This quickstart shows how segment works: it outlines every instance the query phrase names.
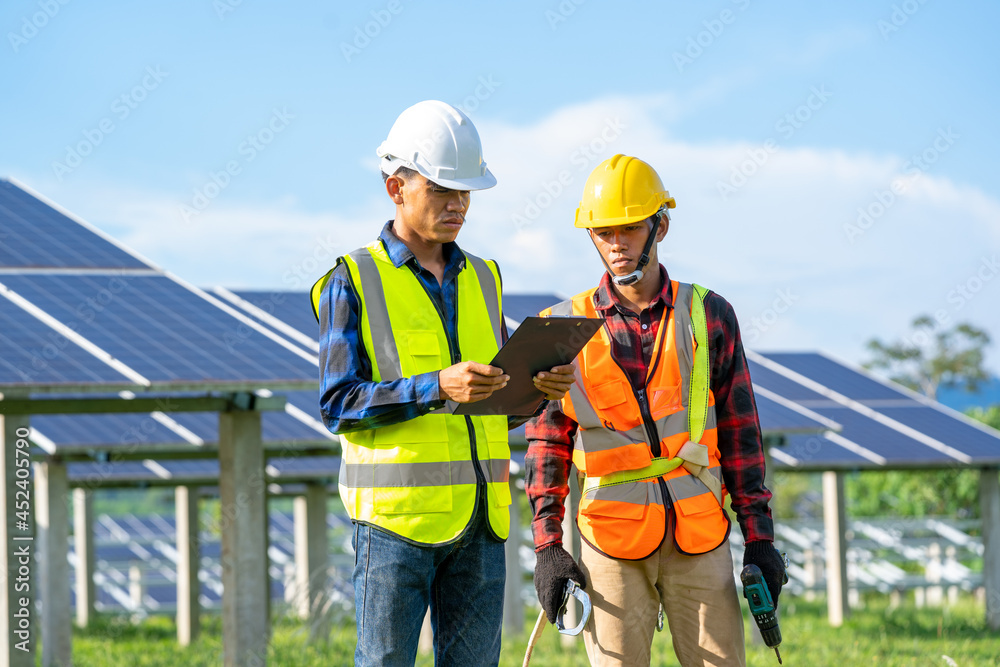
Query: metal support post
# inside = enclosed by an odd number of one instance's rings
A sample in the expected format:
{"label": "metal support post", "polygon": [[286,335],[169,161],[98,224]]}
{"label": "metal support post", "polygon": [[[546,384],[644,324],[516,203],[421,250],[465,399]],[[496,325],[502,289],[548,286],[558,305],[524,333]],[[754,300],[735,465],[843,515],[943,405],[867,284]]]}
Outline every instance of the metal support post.
{"label": "metal support post", "polygon": [[828,617],[831,626],[840,628],[849,613],[847,567],[846,504],[844,493],[844,473],[839,471],[825,471],[822,478],[823,485],[825,536],[826,542],[826,566]]}
{"label": "metal support post", "polygon": [[73,538],[77,564],[75,573],[76,613],[76,623],[78,627],[86,628],[94,617],[96,592],[94,580],[95,564],[95,557],[93,535],[93,491],[86,488],[76,488],[72,490],[73,502]]}
{"label": "metal support post", "polygon": [[250,411],[222,412],[219,418],[219,442],[222,551],[223,607],[223,662],[226,667],[264,667],[267,661],[269,580],[268,571],[266,523],[266,484],[260,412]]}

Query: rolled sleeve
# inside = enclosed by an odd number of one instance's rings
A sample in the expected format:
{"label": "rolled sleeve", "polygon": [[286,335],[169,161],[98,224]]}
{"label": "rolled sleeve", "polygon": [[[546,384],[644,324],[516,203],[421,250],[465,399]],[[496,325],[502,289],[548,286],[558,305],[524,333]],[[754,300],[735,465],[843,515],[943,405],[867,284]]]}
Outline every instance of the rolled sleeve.
{"label": "rolled sleeve", "polygon": [[774,534],[769,502],[772,494],[765,486],[765,462],[760,428],[750,375],[735,313],[728,301],[714,293],[710,293],[705,302],[709,330],[711,357],[711,386],[716,402],[718,445],[720,451],[723,478],[731,499],[731,506],[736,515],[746,542],[761,540],[773,540]]}

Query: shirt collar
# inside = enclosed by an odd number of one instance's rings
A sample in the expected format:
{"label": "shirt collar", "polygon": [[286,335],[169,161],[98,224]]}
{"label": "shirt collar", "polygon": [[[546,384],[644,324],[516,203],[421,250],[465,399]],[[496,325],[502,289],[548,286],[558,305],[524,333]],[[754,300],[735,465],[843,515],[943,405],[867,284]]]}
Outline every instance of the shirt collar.
{"label": "shirt collar", "polygon": [[[622,304],[617,294],[612,288],[610,274],[605,272],[593,297],[595,309],[599,311],[607,311],[614,308],[623,313],[627,311],[632,312]],[[667,308],[673,308],[672,293],[672,285],[665,267],[660,263],[659,270],[662,283],[660,291],[649,304],[649,309],[656,307],[661,300]]]}
{"label": "shirt collar", "polygon": [[[423,268],[413,253],[398,237],[392,229],[393,219],[385,224],[378,238],[383,244],[390,259],[397,269],[412,261],[419,270]],[[445,261],[445,273],[457,272],[463,269],[465,265],[465,257],[456,242],[448,242],[443,244],[442,249]]]}

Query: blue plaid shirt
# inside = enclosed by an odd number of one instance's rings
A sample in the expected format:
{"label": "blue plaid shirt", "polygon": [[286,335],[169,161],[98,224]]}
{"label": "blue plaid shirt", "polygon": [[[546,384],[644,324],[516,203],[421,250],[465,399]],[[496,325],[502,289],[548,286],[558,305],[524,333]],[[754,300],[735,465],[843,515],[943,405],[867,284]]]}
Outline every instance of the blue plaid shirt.
{"label": "blue plaid shirt", "polygon": [[[387,382],[374,382],[371,363],[359,334],[359,301],[350,281],[346,266],[342,262],[333,273],[320,298],[320,357],[321,379],[320,408],[323,421],[330,430],[337,433],[374,429],[410,420],[444,406],[445,402],[439,399],[438,373],[434,371]],[[465,265],[465,257],[455,242],[443,244],[445,267],[443,284],[439,284],[433,273],[422,267],[415,256],[395,234],[389,220],[378,237],[396,268],[407,265],[421,282],[445,319],[445,330],[452,348],[457,350],[456,288],[458,275]],[[510,428],[525,422],[525,418],[508,418]],[[502,341],[507,339],[506,327],[502,323]]]}

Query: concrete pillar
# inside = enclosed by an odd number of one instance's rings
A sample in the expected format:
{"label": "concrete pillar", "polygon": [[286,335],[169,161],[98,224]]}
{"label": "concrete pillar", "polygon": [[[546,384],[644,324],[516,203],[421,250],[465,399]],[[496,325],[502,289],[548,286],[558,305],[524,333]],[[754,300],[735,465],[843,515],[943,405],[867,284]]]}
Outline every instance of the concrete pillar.
{"label": "concrete pillar", "polygon": [[820,580],[819,571],[816,554],[812,548],[806,548],[803,552],[804,563],[803,568],[805,575],[804,586],[805,584],[804,600],[811,601],[815,600],[816,594],[814,590]]}
{"label": "concrete pillar", "polygon": [[189,486],[177,486],[175,490],[175,518],[177,559],[177,602],[176,619],[178,643],[182,646],[190,645],[200,635],[200,582],[199,577],[200,561],[199,538],[199,492],[197,487]]}
{"label": "concrete pillar", "polygon": [[40,590],[42,606],[41,632],[43,641],[42,660],[43,667],[60,667],[72,664],[72,608],[70,604],[70,574],[67,554],[69,537],[68,486],[66,467],[61,461],[46,460],[34,464],[36,494],[37,520],[40,560]]}
{"label": "concrete pillar", "polygon": [[829,622],[834,627],[840,627],[849,614],[847,570],[846,505],[844,493],[844,473],[837,471],[825,471],[822,478],[823,487],[826,552],[826,568],[828,615]]}
{"label": "concrete pillar", "polygon": [[944,593],[943,587],[939,584],[942,580],[943,566],[941,545],[935,542],[929,545],[927,555],[928,560],[925,566],[925,577],[928,583],[933,585],[928,586],[926,590],[926,605],[934,607],[939,607],[943,605]]}
{"label": "concrete pillar", "polygon": [[309,642],[326,641],[330,633],[327,595],[328,585],[327,491],[323,483],[307,483],[305,495],[294,498],[294,516],[297,607],[299,617],[310,621]]}
{"label": "concrete pillar", "polygon": [[3,539],[3,547],[0,551],[0,578],[3,582],[0,598],[0,664],[12,667],[35,667],[35,652],[39,625],[34,604],[35,590],[38,579],[33,576],[36,565],[35,518],[37,509],[33,492],[34,481],[30,473],[29,419],[27,415],[0,415],[0,477],[4,484],[4,491],[0,496],[0,535]]}
{"label": "concrete pillar", "polygon": [[128,584],[129,596],[133,609],[133,621],[139,620],[143,615],[143,606],[145,594],[145,584],[143,577],[141,566],[139,561],[132,561],[129,567]]}
{"label": "concrete pillar", "polygon": [[518,489],[516,477],[510,476],[509,484],[512,500],[510,507],[510,534],[505,546],[506,581],[505,586],[503,626],[503,636],[508,637],[517,637],[523,634],[525,625],[524,606],[521,596],[521,591],[523,580],[519,556],[522,527],[520,517],[520,500],[524,491]]}
{"label": "concrete pillar", "polygon": [[980,480],[980,508],[983,525],[984,560],[983,567],[983,581],[985,593],[987,627],[993,631],[1000,631],[1000,478],[996,467],[981,469]]}
{"label": "concrete pillar", "polygon": [[86,628],[94,617],[95,611],[96,588],[94,583],[95,561],[93,534],[93,491],[85,488],[77,488],[72,490],[73,504],[73,531],[74,549],[77,561],[75,574],[76,610],[76,623],[78,627]]}
{"label": "concrete pillar", "polygon": [[430,609],[428,608],[423,621],[420,632],[418,642],[418,653],[422,655],[429,655],[433,653],[434,646],[433,631],[431,620]]}
{"label": "concrete pillar", "polygon": [[898,609],[901,605],[903,601],[903,593],[899,588],[894,588],[889,595],[889,610],[894,610]]}
{"label": "concrete pillar", "polygon": [[261,414],[254,411],[230,411],[219,414],[219,443],[221,516],[223,603],[223,664],[227,667],[264,667],[267,661],[269,580],[268,573],[266,522],[266,483],[261,435]]}

